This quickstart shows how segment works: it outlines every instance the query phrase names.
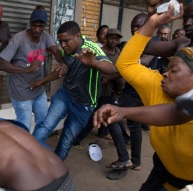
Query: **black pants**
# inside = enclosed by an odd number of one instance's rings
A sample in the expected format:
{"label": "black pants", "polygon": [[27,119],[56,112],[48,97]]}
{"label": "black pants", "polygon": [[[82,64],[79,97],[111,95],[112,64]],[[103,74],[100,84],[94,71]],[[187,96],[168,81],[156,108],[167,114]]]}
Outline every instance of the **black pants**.
{"label": "black pants", "polygon": [[[79,145],[82,140],[90,133],[93,128],[93,116],[91,116],[86,126],[81,132],[75,140],[73,144],[74,145]],[[114,104],[115,100],[115,98],[112,94],[112,96],[104,96],[103,98],[103,96],[99,98],[98,104],[95,110],[95,111],[99,109],[102,105],[107,104]],[[123,122],[119,122],[119,127],[122,131],[124,139],[124,143],[127,143],[130,139],[130,138],[127,133],[124,126]],[[103,126],[103,130],[101,130],[97,133],[100,134],[98,133],[102,134],[106,134],[109,133],[109,126],[105,128]]]}
{"label": "black pants", "polygon": [[[171,174],[166,170],[165,166],[164,166],[156,153],[154,153],[153,158],[153,162],[154,166],[152,170],[145,183],[143,183],[140,189],[140,191],[156,191],[163,187],[164,183],[166,182],[175,187],[179,189],[181,189],[185,187],[186,185],[191,184],[193,183],[193,181],[184,180],[176,177]],[[176,169],[178,169],[177,167]]]}
{"label": "black pants", "polygon": [[[141,163],[141,150],[142,138],[142,134],[141,123],[129,120],[127,120],[127,125],[130,132],[131,150],[131,159],[132,163],[136,165],[140,165]],[[119,106],[124,107],[132,107],[143,106],[143,104],[140,98],[141,97],[132,96],[126,93],[122,93],[119,98],[118,102]],[[126,151],[124,150],[122,149],[122,151]],[[119,143],[121,143],[120,141]],[[123,139],[122,140],[123,142]]]}

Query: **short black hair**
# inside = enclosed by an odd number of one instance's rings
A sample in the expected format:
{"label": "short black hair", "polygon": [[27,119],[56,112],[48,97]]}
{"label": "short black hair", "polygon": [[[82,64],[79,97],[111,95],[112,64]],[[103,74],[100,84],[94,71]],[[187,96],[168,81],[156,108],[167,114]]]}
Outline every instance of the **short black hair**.
{"label": "short black hair", "polygon": [[100,26],[97,30],[96,35],[98,38],[100,31],[104,28],[108,28],[109,30],[109,26],[107,25],[104,25]]}
{"label": "short black hair", "polygon": [[57,32],[57,34],[61,33],[65,33],[66,32],[71,35],[74,35],[80,32],[80,28],[78,24],[74,21],[68,21],[64,23],[59,27],[59,28]]}

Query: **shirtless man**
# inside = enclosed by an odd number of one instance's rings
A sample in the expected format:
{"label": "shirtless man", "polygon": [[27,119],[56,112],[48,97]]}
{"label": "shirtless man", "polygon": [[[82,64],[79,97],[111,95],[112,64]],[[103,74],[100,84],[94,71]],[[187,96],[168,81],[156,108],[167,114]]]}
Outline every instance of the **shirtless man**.
{"label": "shirtless man", "polygon": [[23,124],[16,121],[0,119],[0,158],[1,162],[0,167],[0,185],[1,189],[9,191],[16,190],[21,191],[38,190],[47,191],[51,191],[74,190],[74,184],[71,176],[67,168],[61,159],[56,155],[52,152],[43,147],[35,138],[26,131],[27,129]]}

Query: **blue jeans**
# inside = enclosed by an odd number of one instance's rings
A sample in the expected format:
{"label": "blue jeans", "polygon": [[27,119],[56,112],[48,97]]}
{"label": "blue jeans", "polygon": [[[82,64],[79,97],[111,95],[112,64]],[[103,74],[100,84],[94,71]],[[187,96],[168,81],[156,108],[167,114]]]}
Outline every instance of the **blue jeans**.
{"label": "blue jeans", "polygon": [[16,118],[16,120],[22,123],[27,127],[29,131],[31,131],[32,115],[32,111],[34,114],[35,118],[35,122],[36,126],[34,127],[39,127],[39,126],[46,116],[48,108],[47,97],[46,93],[45,92],[35,98],[30,100],[20,101],[11,98],[12,105],[15,110]]}
{"label": "blue jeans", "polygon": [[74,140],[79,134],[86,125],[89,119],[93,112],[94,108],[92,107],[79,104],[72,100],[72,99],[67,90],[63,87],[61,87],[51,99],[51,103],[49,108],[48,113],[45,119],[42,123],[38,129],[37,127],[33,134],[36,139],[42,143],[45,143],[46,140],[56,127],[57,125],[60,121],[61,120],[66,117],[60,138],[57,146],[55,150],[55,153],[63,160],[66,158],[69,152],[71,147]]}

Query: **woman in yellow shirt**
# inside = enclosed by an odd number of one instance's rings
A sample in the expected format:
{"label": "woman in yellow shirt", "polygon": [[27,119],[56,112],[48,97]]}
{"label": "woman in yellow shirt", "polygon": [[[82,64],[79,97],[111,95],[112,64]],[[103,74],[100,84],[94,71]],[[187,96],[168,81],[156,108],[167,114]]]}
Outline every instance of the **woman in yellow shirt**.
{"label": "woman in yellow shirt", "polygon": [[[174,102],[175,98],[185,93],[193,88],[193,66],[191,58],[187,57],[187,50],[183,49],[181,52],[177,52],[170,62],[168,71],[161,76],[158,71],[153,71],[146,68],[142,65],[138,63],[140,57],[146,45],[147,44],[156,28],[161,24],[170,22],[181,17],[182,13],[182,4],[181,6],[181,12],[176,16],[173,15],[174,7],[170,6],[169,10],[163,14],[156,14],[152,15],[143,27],[132,37],[123,50],[117,62],[116,67],[125,80],[135,88],[143,101],[144,105],[155,105]],[[155,151],[154,158],[154,166],[147,181],[142,186],[140,190],[161,190],[163,187],[168,190],[175,190],[183,188],[184,186],[193,182],[193,167],[192,163],[193,157],[193,130],[192,132],[193,122],[187,122],[186,124],[174,126],[159,126],[161,127],[151,126],[150,135],[150,141]],[[101,121],[101,114],[106,118],[112,115],[110,108],[105,108],[107,109],[95,113],[95,118],[94,125],[98,126],[97,120],[99,119],[99,125]],[[138,121],[142,121],[144,114],[139,112],[134,115],[135,112],[129,114],[126,118]],[[118,116],[122,115],[116,114]]]}

